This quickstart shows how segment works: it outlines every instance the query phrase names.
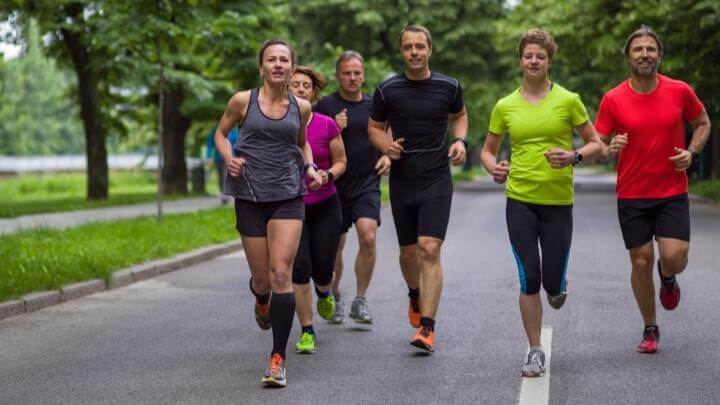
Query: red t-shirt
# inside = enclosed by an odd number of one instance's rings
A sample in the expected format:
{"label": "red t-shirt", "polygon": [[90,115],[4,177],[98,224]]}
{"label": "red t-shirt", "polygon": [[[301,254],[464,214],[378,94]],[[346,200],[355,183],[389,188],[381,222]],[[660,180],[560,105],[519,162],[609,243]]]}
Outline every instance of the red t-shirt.
{"label": "red t-shirt", "polygon": [[688,183],[685,171],[676,171],[674,164],[668,159],[676,154],[674,147],[685,148],[685,120],[692,121],[702,113],[704,107],[692,89],[687,83],[658,74],[659,83],[655,90],[648,94],[640,94],[634,91],[627,80],[607,92],[602,99],[597,116],[595,127],[602,136],[627,133],[629,143],[619,154],[617,168],[618,175],[616,190],[618,199],[664,198],[687,193]]}

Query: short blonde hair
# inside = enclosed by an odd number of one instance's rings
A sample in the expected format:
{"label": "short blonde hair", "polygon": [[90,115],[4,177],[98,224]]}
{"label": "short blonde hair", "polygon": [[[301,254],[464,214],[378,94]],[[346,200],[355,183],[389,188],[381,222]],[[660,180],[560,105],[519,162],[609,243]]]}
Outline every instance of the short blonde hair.
{"label": "short blonde hair", "polygon": [[518,48],[519,56],[521,59],[525,48],[529,44],[535,44],[541,46],[547,52],[549,60],[552,60],[557,50],[557,46],[550,32],[537,28],[533,28],[524,33],[521,38]]}

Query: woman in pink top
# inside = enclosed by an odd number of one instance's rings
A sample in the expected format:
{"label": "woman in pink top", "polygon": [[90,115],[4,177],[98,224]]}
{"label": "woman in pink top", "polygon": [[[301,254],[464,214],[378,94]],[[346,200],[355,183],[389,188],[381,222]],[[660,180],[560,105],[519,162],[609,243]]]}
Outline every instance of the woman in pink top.
{"label": "woman in pink top", "polygon": [[[305,219],[300,243],[293,268],[293,286],[296,297],[296,311],[302,330],[300,338],[296,345],[298,353],[314,353],[316,342],[312,316],[312,294],[309,283],[312,277],[318,298],[317,307],[319,315],[325,319],[331,319],[335,309],[334,297],[330,290],[333,276],[333,268],[341,232],[342,218],[339,199],[333,181],[343,173],[346,167],[346,156],[340,131],[334,120],[324,115],[313,112],[306,129],[307,140],[311,147],[314,162],[322,179],[322,185],[316,190],[308,190],[308,194],[304,197],[305,207]],[[321,74],[307,67],[297,66],[289,85],[290,90],[296,97],[315,103],[326,84]]]}

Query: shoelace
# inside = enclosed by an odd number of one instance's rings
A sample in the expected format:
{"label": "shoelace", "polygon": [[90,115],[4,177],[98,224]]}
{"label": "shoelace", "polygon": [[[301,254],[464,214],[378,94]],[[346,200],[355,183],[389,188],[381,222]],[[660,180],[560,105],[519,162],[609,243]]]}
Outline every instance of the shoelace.
{"label": "shoelace", "polygon": [[282,366],[283,359],[282,358],[279,354],[275,354],[271,357],[270,362],[270,369],[272,373],[280,373]]}
{"label": "shoelace", "polygon": [[543,366],[543,361],[544,363],[543,357],[544,357],[542,353],[538,351],[536,351],[530,354],[530,358],[528,363],[532,363],[536,362],[541,366]]}
{"label": "shoelace", "polygon": [[428,337],[432,331],[431,330],[429,326],[423,325],[422,328],[421,333],[424,337]]}
{"label": "shoelace", "polygon": [[306,344],[311,343],[312,341],[312,337],[310,333],[303,333],[301,337],[301,343]]}

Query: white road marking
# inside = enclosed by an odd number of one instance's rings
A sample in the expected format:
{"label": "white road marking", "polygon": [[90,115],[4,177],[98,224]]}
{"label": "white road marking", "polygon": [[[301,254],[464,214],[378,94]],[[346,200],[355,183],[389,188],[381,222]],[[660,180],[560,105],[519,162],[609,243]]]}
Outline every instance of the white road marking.
{"label": "white road marking", "polygon": [[541,342],[545,355],[545,372],[542,377],[528,378],[523,378],[522,381],[519,400],[519,405],[527,405],[536,404],[547,405],[549,401],[550,369],[551,359],[552,327],[548,326],[543,326],[541,333]]}

